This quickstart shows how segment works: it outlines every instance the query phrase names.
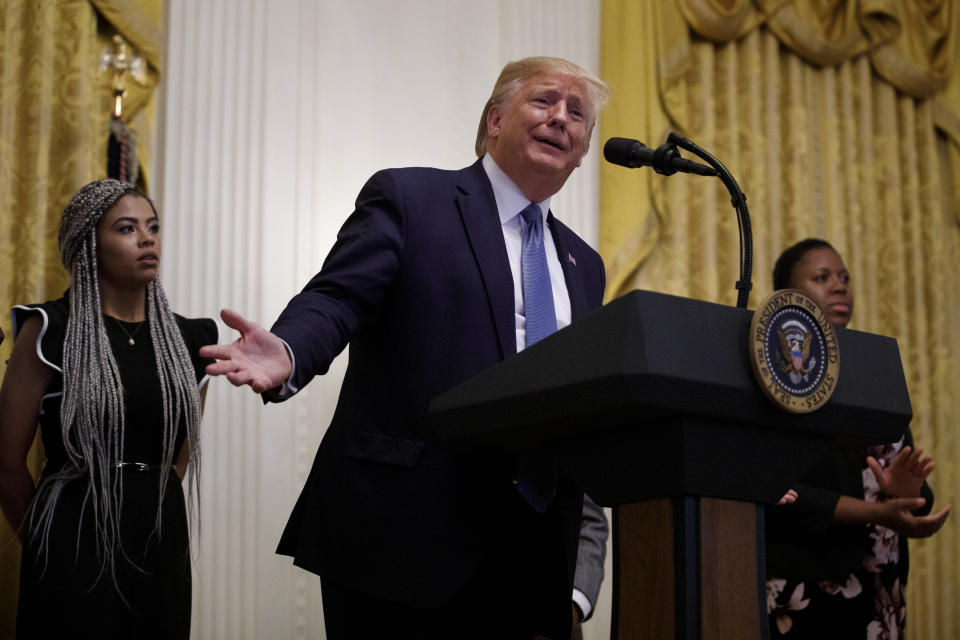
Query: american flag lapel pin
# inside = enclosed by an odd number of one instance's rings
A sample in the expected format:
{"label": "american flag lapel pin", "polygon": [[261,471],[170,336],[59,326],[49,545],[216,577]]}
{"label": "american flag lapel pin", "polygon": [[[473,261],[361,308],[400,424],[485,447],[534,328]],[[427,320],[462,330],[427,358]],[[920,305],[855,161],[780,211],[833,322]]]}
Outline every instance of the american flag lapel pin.
{"label": "american flag lapel pin", "polygon": [[578,265],[577,264],[576,260],[573,256],[573,255],[568,253],[568,258],[570,263],[574,266]]}

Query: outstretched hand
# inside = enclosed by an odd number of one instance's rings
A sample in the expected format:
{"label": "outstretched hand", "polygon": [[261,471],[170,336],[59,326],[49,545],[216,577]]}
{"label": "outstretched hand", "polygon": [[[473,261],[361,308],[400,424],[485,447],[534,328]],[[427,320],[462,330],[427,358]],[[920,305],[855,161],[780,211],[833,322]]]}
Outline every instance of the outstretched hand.
{"label": "outstretched hand", "polygon": [[207,366],[205,371],[210,375],[224,375],[235,386],[249,385],[255,392],[259,393],[280,386],[289,378],[292,366],[289,356],[282,340],[262,327],[246,319],[237,312],[224,308],[221,312],[221,317],[227,326],[240,332],[240,338],[229,344],[204,346],[200,350],[200,356],[208,358],[214,358],[218,361]]}
{"label": "outstretched hand", "polygon": [[873,456],[868,456],[866,461],[876,478],[881,491],[886,495],[903,498],[919,496],[924,482],[936,465],[930,456],[923,456],[923,450],[905,446],[898,453],[894,460],[887,468],[883,468]]}
{"label": "outstretched hand", "polygon": [[882,525],[904,536],[912,538],[922,538],[931,536],[940,529],[948,517],[950,510],[949,504],[937,513],[924,516],[916,516],[913,511],[923,506],[927,500],[923,498],[893,498],[877,504],[880,510],[880,517],[877,523]]}

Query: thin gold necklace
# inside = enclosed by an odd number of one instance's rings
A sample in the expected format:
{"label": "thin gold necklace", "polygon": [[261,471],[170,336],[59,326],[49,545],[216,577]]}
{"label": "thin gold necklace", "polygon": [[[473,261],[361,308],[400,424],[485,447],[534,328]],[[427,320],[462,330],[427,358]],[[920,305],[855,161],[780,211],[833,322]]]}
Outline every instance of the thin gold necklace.
{"label": "thin gold necklace", "polygon": [[142,325],[144,324],[145,320],[139,322],[132,332],[128,331],[124,326],[119,319],[110,316],[121,330],[128,338],[128,344],[132,346],[135,345],[134,335],[138,332]]}

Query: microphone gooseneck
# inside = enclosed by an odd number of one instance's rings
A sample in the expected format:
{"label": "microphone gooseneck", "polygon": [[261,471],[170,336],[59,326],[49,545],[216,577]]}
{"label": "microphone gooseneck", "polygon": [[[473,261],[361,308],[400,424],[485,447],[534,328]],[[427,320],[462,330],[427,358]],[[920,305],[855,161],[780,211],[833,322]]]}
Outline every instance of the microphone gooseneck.
{"label": "microphone gooseneck", "polygon": [[[731,195],[731,202],[737,212],[740,241],[740,277],[735,286],[738,291],[737,307],[747,308],[750,290],[752,289],[753,246],[752,231],[745,196],[726,167],[710,153],[678,134],[671,132],[666,143],[653,150],[637,140],[617,137],[609,138],[604,147],[604,157],[608,162],[629,168],[651,166],[657,173],[668,176],[680,172],[719,177]],[[687,160],[679,156],[678,146],[698,156],[710,165],[708,166]]]}

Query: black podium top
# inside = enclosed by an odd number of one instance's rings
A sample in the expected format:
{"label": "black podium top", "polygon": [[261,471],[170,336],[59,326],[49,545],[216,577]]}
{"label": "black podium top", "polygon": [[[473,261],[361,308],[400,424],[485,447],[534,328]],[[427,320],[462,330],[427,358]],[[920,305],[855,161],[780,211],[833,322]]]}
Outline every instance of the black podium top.
{"label": "black podium top", "polygon": [[[433,399],[427,420],[439,438],[468,444],[551,451],[576,476],[614,475],[600,484],[596,477],[583,483],[595,499],[606,504],[658,494],[693,493],[762,501],[777,493],[802,471],[812,453],[790,456],[812,445],[862,446],[898,440],[913,415],[895,339],[841,328],[838,332],[841,362],[837,387],[831,399],[820,410],[804,415],[787,414],[773,405],[760,390],[749,364],[748,339],[752,311],[647,291],[634,291],[591,313],[570,326]],[[643,463],[671,476],[674,464],[688,467],[676,481],[646,483],[646,488],[625,490],[609,465],[617,458],[600,450],[623,446],[641,447]],[[735,465],[751,467],[730,488],[714,488],[716,474],[736,475]],[[647,456],[653,446],[668,447],[673,458],[679,451],[682,461]],[[774,485],[756,494],[758,475]],[[689,464],[709,468],[691,474]],[[709,457],[725,458],[723,463],[708,464]],[[647,482],[657,472],[644,473]]]}

